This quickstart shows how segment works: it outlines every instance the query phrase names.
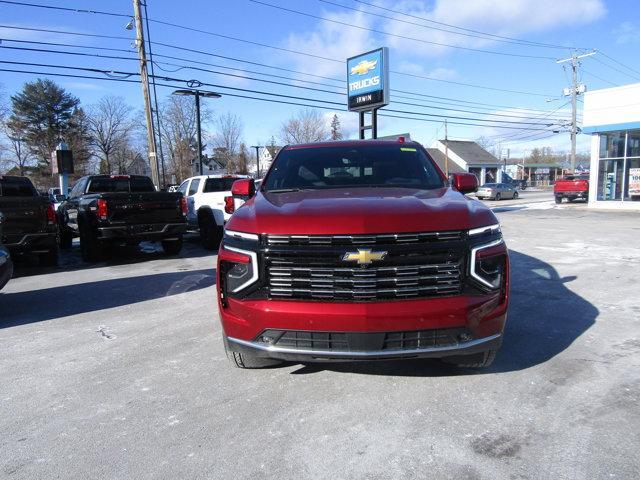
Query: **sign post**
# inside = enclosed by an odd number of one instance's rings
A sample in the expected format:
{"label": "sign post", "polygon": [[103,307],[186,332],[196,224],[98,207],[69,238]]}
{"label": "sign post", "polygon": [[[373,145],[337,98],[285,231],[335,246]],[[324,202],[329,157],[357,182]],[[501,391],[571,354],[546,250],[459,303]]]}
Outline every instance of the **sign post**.
{"label": "sign post", "polygon": [[60,193],[65,196],[68,194],[69,182],[69,175],[74,173],[73,155],[71,150],[69,150],[67,144],[61,141],[60,143],[52,154],[52,174],[59,174],[59,183]]}
{"label": "sign post", "polygon": [[[389,82],[388,47],[383,47],[347,59],[348,111],[359,112],[359,139],[365,139],[365,130],[372,129],[372,139],[377,138],[377,110],[389,103]],[[371,125],[365,125],[365,115],[368,111],[372,116]]]}

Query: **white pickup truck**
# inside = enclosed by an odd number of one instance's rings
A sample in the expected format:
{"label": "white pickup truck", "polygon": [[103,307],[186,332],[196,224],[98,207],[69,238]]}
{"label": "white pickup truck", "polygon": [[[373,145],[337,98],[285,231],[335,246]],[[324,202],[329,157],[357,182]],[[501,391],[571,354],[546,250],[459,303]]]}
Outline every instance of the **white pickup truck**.
{"label": "white pickup truck", "polygon": [[231,215],[225,212],[225,197],[231,196],[231,187],[236,180],[248,177],[240,175],[220,175],[214,174],[210,175],[195,176],[184,180],[178,189],[187,200],[188,210],[187,219],[190,230],[198,230],[204,247],[208,249],[217,249],[222,238],[224,225]]}

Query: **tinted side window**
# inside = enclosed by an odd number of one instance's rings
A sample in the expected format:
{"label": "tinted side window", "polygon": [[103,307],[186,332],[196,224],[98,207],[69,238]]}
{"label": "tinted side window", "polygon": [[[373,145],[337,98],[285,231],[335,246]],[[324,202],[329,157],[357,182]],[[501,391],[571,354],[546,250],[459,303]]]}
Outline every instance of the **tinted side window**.
{"label": "tinted side window", "polygon": [[189,186],[189,180],[185,180],[180,186],[178,189],[179,192],[183,194],[183,196],[186,196],[187,192],[188,184]]}
{"label": "tinted side window", "polygon": [[193,195],[196,193],[197,193],[200,182],[200,179],[195,179],[193,180],[192,180],[188,193],[189,196]]}
{"label": "tinted side window", "polygon": [[233,184],[238,178],[210,178],[206,180],[204,188],[204,193],[215,192],[219,192],[230,191]]}
{"label": "tinted side window", "polygon": [[130,179],[130,188],[131,192],[137,193],[144,192],[154,192],[155,188],[150,178],[146,177],[134,177]]}
{"label": "tinted side window", "polygon": [[5,177],[0,179],[0,196],[11,197],[22,197],[29,196],[27,197],[37,196],[37,193],[30,180],[26,178],[9,178]]}

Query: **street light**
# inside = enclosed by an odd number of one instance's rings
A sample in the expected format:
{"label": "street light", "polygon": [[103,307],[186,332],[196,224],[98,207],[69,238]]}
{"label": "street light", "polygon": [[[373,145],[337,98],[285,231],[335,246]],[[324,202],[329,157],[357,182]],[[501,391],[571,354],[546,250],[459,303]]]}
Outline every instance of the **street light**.
{"label": "street light", "polygon": [[178,95],[191,95],[195,97],[196,111],[197,144],[199,167],[199,174],[203,176],[202,146],[201,133],[200,97],[213,98],[220,98],[222,95],[218,93],[209,91],[205,91],[194,89],[180,89],[175,91],[171,94]]}
{"label": "street light", "polygon": [[256,149],[256,167],[257,169],[256,174],[256,178],[260,178],[260,172],[259,153],[259,149],[264,147],[255,145],[250,147]]}

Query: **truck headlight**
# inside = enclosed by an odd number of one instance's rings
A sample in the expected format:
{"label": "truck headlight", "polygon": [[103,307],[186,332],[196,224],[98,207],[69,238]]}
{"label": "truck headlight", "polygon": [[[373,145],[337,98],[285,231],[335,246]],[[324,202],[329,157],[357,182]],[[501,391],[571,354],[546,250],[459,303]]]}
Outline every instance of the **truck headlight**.
{"label": "truck headlight", "polygon": [[492,242],[476,246],[471,249],[470,276],[485,287],[492,289],[497,289],[501,287],[506,273],[507,263],[507,249],[505,244],[501,238]]}
{"label": "truck headlight", "polygon": [[258,275],[257,256],[256,252],[228,246],[222,246],[219,251],[220,277],[224,284],[224,290],[230,294],[238,293],[258,280]]}

